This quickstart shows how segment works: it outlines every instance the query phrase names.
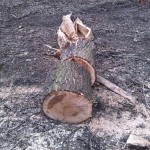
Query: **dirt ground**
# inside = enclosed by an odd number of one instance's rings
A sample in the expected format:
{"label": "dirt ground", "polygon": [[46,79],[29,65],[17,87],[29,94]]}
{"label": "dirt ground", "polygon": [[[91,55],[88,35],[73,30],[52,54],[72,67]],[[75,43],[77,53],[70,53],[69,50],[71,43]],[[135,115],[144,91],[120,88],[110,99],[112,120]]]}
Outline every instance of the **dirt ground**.
{"label": "dirt ground", "polygon": [[[126,141],[131,133],[142,136],[150,141],[150,47],[150,4],[142,5],[136,0],[129,1],[125,0],[102,1],[98,0],[75,0],[77,1],[65,0],[60,1],[54,0],[1,0],[0,3],[0,149],[3,150],[120,150],[125,148]],[[52,82],[59,60],[44,54],[49,54],[48,49],[44,44],[48,44],[54,47],[58,48],[56,31],[61,23],[61,16],[73,11],[73,20],[78,16],[83,22],[93,29],[96,47],[95,52],[96,72],[117,85],[121,88],[129,92],[138,97],[137,101],[141,104],[137,109],[126,99],[109,90],[105,87],[97,83],[93,88],[93,117],[81,124],[65,124],[52,120],[45,116],[42,110],[42,100],[48,92],[48,87]]]}

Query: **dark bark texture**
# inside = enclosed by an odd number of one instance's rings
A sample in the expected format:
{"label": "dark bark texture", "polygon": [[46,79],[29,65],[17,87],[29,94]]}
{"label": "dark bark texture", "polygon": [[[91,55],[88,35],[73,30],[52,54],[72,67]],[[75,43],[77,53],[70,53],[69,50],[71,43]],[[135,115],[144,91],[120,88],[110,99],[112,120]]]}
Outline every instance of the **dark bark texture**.
{"label": "dark bark texture", "polygon": [[78,123],[83,121],[91,117],[92,111],[92,103],[88,100],[91,100],[92,95],[91,90],[91,81],[90,76],[86,69],[85,69],[81,66],[75,62],[71,61],[63,61],[59,66],[57,71],[56,73],[55,80],[51,86],[50,87],[50,93],[44,98],[43,109],[46,115],[51,118],[62,122],[73,123]]}
{"label": "dark bark texture", "polygon": [[95,81],[95,71],[94,66],[95,68],[94,59],[94,41],[92,40],[80,40],[76,43],[73,43],[68,46],[68,48],[64,49],[62,49],[62,54],[61,56],[62,60],[73,60],[84,67],[90,74],[91,78],[92,85]]}
{"label": "dark bark texture", "polygon": [[83,94],[84,96],[90,100],[92,98],[91,81],[89,73],[83,67],[79,65],[75,62],[69,61],[62,61],[59,66],[56,73],[55,79],[53,83],[50,87],[50,92],[55,91],[69,91],[74,92],[79,94]]}

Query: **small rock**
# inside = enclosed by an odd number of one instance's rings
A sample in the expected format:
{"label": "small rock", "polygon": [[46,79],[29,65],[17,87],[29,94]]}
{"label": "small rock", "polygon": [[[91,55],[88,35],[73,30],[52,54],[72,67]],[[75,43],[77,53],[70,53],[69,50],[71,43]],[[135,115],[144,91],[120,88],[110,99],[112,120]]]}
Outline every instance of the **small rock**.
{"label": "small rock", "polygon": [[22,27],[22,25],[20,25],[19,28],[20,30]]}
{"label": "small rock", "polygon": [[32,60],[30,59],[26,59],[27,62],[28,60],[28,62]]}
{"label": "small rock", "polygon": [[150,142],[142,137],[140,136],[136,136],[138,135],[131,134],[128,139],[126,145],[126,146],[128,150],[132,149],[136,149],[139,150],[137,149],[142,150],[144,148],[146,150],[148,149],[146,148],[150,148]]}

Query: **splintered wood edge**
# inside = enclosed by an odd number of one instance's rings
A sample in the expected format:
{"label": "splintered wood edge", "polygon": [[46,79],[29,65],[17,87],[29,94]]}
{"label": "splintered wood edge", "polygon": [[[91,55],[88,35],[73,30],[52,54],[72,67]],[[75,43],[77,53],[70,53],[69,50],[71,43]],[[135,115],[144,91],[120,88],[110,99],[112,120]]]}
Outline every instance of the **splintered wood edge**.
{"label": "splintered wood edge", "polygon": [[57,34],[58,38],[57,36],[57,42],[60,48],[60,49],[64,47],[70,42],[66,35],[65,36],[64,32],[61,31],[60,28],[57,30]]}
{"label": "splintered wood edge", "polygon": [[75,30],[74,24],[71,19],[71,14],[69,14],[62,17],[62,22],[59,28],[60,28],[60,29],[67,37],[71,42],[75,42],[79,39],[78,38],[77,34]]}
{"label": "splintered wood edge", "polygon": [[92,39],[93,38],[93,34],[91,29],[85,25],[83,23],[79,18],[77,18],[74,23],[75,28],[76,32],[80,38],[88,39]]}
{"label": "splintered wood edge", "polygon": [[74,56],[75,57],[72,57],[66,60],[71,61],[75,61],[76,62],[86,69],[89,73],[91,77],[91,85],[93,85],[96,79],[96,72],[93,66],[86,60],[82,58]]}
{"label": "splintered wood edge", "polygon": [[51,118],[55,120],[57,120],[68,123],[78,123],[82,122],[86,120],[92,116],[92,103],[86,98],[83,95],[68,91],[56,91],[47,95],[44,100],[43,105],[43,110],[46,115]]}

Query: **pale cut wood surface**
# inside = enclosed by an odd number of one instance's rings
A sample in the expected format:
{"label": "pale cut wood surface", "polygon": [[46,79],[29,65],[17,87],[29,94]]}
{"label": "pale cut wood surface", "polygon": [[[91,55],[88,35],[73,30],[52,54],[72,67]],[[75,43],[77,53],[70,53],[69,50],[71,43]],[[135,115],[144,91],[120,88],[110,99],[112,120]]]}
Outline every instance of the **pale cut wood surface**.
{"label": "pale cut wood surface", "polygon": [[86,69],[85,69],[80,65],[75,62],[71,61],[62,61],[57,70],[53,84],[49,87],[49,94],[45,97],[43,105],[43,109],[47,116],[51,117],[50,118],[64,122],[71,123],[76,123],[81,122],[87,119],[87,118],[91,117],[92,109],[92,103],[89,101],[92,101],[92,97],[91,80],[90,76]]}

